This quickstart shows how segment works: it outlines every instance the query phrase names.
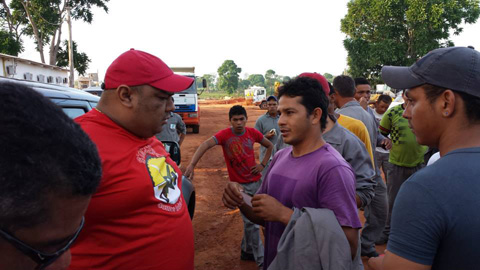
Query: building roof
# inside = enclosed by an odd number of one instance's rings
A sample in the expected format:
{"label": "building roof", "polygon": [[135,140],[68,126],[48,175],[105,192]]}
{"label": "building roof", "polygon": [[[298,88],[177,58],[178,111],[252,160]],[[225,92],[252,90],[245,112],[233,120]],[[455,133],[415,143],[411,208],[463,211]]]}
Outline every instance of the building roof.
{"label": "building roof", "polygon": [[15,61],[26,63],[32,65],[40,66],[46,68],[69,72],[70,70],[66,68],[50,65],[22,58],[5,54],[0,53],[0,58],[10,59],[17,60]]}

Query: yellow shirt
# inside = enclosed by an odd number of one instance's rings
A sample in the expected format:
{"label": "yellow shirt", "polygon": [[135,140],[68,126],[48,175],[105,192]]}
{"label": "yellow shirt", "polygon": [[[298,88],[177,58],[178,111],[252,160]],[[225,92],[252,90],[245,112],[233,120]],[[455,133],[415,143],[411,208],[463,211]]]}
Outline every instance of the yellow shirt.
{"label": "yellow shirt", "polygon": [[338,119],[337,120],[340,125],[347,129],[358,137],[365,145],[366,149],[368,152],[371,158],[372,166],[375,167],[370,138],[369,135],[368,131],[365,125],[359,120],[343,115],[340,114]]}

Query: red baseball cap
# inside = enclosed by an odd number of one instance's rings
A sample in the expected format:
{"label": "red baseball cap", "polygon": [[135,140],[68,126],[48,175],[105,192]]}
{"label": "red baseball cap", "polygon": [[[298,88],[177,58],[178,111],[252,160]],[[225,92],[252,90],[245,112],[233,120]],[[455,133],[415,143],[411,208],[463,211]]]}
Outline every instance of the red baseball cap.
{"label": "red baseball cap", "polygon": [[330,88],[328,82],[324,76],[318,73],[310,73],[306,72],[299,75],[297,76],[300,77],[308,77],[318,80],[321,85],[327,97],[329,96],[330,92]]}
{"label": "red baseball cap", "polygon": [[128,86],[149,85],[155,88],[170,92],[179,92],[188,88],[194,81],[195,79],[175,74],[173,72],[162,60],[155,56],[145,52],[133,49],[132,49],[122,54],[116,59],[112,63],[107,69],[105,77],[105,89],[114,89],[123,84]]}

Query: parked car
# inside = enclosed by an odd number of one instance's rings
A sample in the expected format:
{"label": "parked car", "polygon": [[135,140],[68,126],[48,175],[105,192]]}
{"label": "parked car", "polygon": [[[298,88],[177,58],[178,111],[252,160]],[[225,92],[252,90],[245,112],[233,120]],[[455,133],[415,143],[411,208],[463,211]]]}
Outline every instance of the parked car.
{"label": "parked car", "polygon": [[91,87],[84,89],[84,91],[89,93],[100,97],[102,95],[104,90],[100,87]]}
{"label": "parked car", "polygon": [[[26,85],[32,88],[38,92],[51,99],[56,104],[61,107],[64,112],[72,119],[82,115],[94,108],[98,103],[100,99],[98,96],[90,94],[84,91],[59,85],[50,84],[0,77],[0,82],[11,82]],[[188,206],[190,217],[193,218],[195,207],[195,190],[193,185],[189,179],[185,177],[182,177],[182,193]],[[170,153],[173,160],[178,164],[180,164],[180,148],[176,142],[164,142],[166,151]]]}

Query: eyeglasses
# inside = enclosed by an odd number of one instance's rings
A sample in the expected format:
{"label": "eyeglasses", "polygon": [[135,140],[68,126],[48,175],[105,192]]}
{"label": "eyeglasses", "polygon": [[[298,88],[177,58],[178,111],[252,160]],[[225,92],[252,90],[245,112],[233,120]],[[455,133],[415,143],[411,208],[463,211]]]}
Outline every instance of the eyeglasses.
{"label": "eyeglasses", "polygon": [[0,229],[0,236],[11,244],[25,255],[29,257],[38,264],[35,270],[42,270],[51,264],[61,256],[65,252],[68,250],[77,238],[83,227],[85,220],[83,216],[80,225],[74,235],[64,247],[53,253],[44,253],[37,250],[24,243],[4,230]]}

